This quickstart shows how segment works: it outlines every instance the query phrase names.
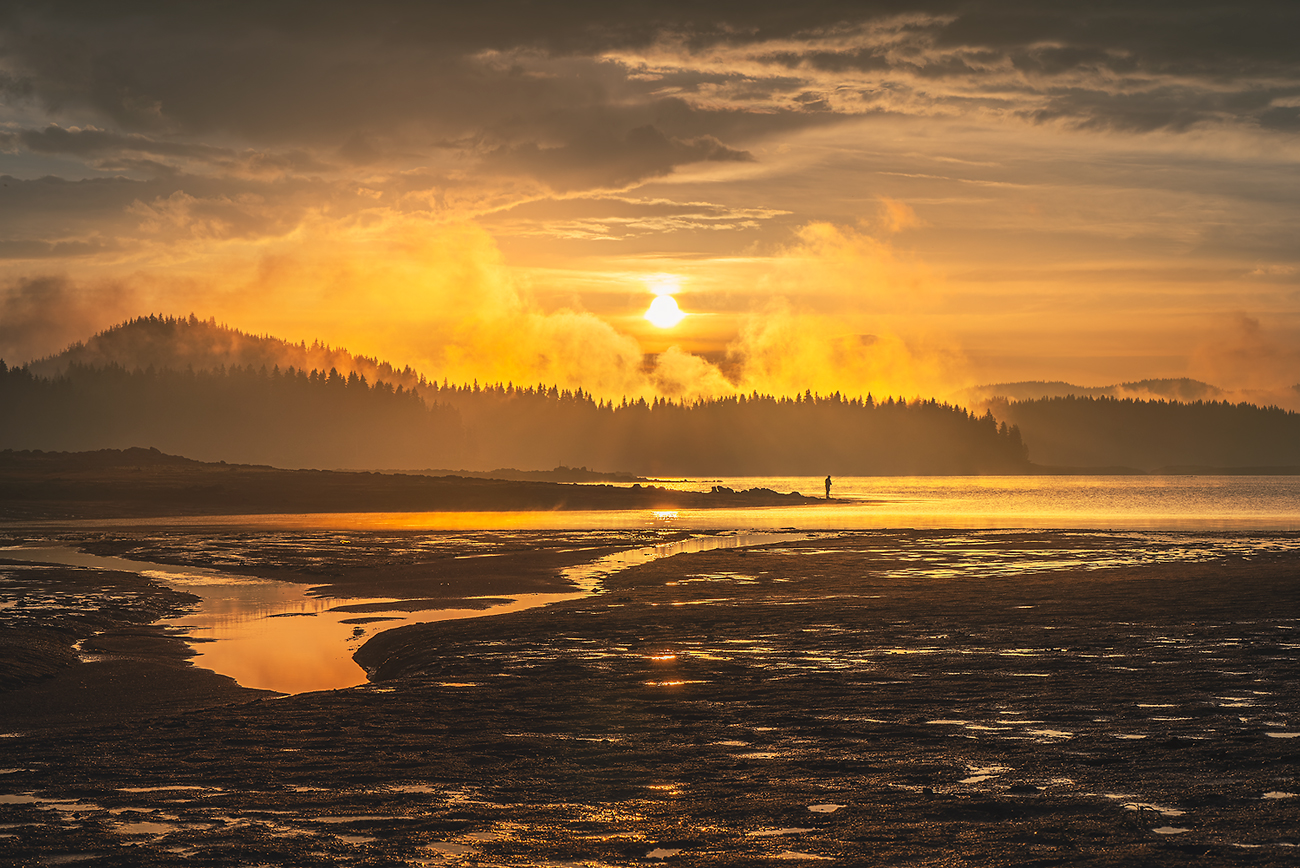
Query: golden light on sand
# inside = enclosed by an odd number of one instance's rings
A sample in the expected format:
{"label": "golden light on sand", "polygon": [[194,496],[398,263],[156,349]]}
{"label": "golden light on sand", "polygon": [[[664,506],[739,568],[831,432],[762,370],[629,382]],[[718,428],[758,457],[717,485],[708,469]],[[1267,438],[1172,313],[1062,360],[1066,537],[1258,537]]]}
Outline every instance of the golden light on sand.
{"label": "golden light on sand", "polygon": [[657,327],[663,329],[673,328],[688,315],[680,310],[676,301],[671,295],[657,295],[644,315],[645,319]]}

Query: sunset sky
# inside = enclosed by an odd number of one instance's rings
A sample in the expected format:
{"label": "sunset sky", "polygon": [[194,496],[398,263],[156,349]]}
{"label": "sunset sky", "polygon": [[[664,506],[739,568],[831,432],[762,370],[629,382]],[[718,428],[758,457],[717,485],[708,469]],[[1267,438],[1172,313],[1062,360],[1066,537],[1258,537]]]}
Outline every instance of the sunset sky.
{"label": "sunset sky", "polygon": [[[694,396],[749,389],[947,396],[975,383],[1062,379],[1085,385],[1188,375],[1256,399],[1295,404],[1300,359],[1300,4],[1289,2],[882,2],[74,3],[10,1],[0,16],[0,357],[13,364],[46,355],[132,315],[189,313],[295,341],[319,339],[442,377],[582,386],[599,394]],[[672,296],[686,317],[663,328],[643,318],[656,295]]]}

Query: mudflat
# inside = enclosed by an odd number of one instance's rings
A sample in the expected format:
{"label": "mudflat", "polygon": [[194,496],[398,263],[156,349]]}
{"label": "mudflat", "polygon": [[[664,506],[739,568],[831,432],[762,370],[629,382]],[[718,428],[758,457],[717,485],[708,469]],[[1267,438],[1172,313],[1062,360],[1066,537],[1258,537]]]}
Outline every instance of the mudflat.
{"label": "mudflat", "polygon": [[[673,556],[613,574],[596,595],[542,609],[396,629],[375,636],[356,653],[373,680],[364,687],[271,699],[227,693],[210,704],[18,723],[1,717],[0,856],[24,865],[63,860],[89,865],[414,864],[568,865],[809,863],[953,865],[1293,865],[1300,842],[1300,536],[1293,534],[898,532],[816,534],[801,542]],[[366,559],[338,555],[338,575],[363,576]],[[417,570],[408,563],[407,590],[419,594]],[[144,560],[138,539],[95,543],[131,547]]]}

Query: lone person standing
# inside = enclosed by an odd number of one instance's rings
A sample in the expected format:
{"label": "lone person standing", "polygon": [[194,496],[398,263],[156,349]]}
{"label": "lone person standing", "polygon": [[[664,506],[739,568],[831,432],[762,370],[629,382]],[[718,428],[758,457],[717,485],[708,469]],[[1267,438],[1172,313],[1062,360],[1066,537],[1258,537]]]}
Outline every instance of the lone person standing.
{"label": "lone person standing", "polygon": [[832,483],[832,478],[828,475],[825,479],[825,496],[828,501],[830,498],[830,494]]}

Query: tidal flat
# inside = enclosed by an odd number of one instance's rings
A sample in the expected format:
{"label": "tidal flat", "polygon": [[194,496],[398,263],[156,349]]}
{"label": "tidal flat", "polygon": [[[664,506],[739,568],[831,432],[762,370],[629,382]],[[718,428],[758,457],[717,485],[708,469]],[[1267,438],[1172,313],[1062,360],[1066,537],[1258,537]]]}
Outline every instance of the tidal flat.
{"label": "tidal flat", "polygon": [[[249,690],[188,663],[186,637],[157,624],[193,604],[180,592],[137,574],[0,562],[6,673],[0,700],[0,859],[19,865],[732,865],[808,863],[915,865],[1295,865],[1300,841],[1300,533],[919,531],[817,532],[771,544],[673,555],[605,575],[594,593],[542,608],[376,630],[355,651],[370,680],[360,687],[285,696]],[[274,535],[189,531],[44,535],[91,552],[318,584],[341,596],[435,600],[565,589],[564,569],[674,534],[505,534],[371,533]]]}

